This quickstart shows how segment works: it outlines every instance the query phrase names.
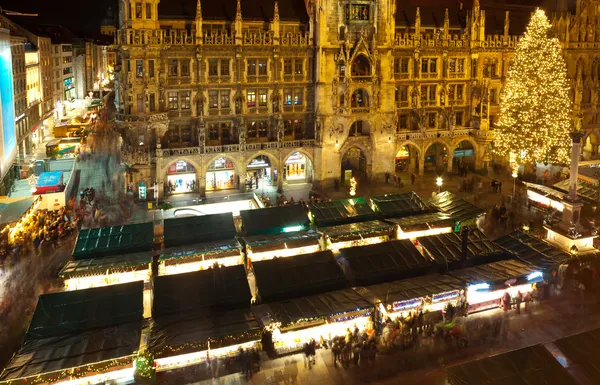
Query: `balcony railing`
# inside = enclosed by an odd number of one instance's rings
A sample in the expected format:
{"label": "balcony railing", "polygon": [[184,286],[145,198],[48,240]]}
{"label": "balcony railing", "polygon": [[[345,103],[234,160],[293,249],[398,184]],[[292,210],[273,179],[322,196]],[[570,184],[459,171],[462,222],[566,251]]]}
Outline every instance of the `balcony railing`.
{"label": "balcony railing", "polygon": [[[201,146],[190,147],[170,148],[156,149],[156,156],[180,156],[195,155],[240,152],[240,144],[231,144],[229,145],[205,146],[203,152]],[[246,151],[254,151],[279,148],[279,142],[264,142],[262,143],[246,143],[244,149]],[[314,139],[304,139],[300,140],[283,141],[283,148],[290,148],[313,147],[317,144]]]}
{"label": "balcony railing", "polygon": [[127,122],[153,122],[168,121],[169,119],[167,113],[157,113],[145,115],[134,115],[117,113],[115,119],[116,121]]}

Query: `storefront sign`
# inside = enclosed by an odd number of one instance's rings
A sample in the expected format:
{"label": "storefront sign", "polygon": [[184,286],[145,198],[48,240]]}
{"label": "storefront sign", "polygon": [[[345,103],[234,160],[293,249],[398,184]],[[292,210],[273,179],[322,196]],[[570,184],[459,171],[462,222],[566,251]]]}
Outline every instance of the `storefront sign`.
{"label": "storefront sign", "polygon": [[260,159],[256,158],[252,160],[248,166],[248,168],[253,168],[268,167],[269,165],[269,163],[263,159]]}
{"label": "storefront sign", "polygon": [[140,182],[138,186],[138,196],[140,200],[145,200],[147,197],[147,187],[145,183],[144,182]]}
{"label": "storefront sign", "polygon": [[472,149],[466,149],[464,150],[455,150],[454,153],[454,157],[457,158],[470,156],[474,156],[474,150]]}

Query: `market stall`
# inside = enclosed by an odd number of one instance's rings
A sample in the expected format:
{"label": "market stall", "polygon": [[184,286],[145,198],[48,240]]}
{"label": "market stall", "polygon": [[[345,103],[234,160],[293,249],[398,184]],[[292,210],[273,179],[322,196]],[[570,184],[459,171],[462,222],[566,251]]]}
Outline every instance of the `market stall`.
{"label": "market stall", "polygon": [[260,340],[260,329],[250,309],[251,296],[244,266],[231,266],[168,276],[154,277],[153,323],[148,342],[149,350],[154,354],[156,371],[161,372],[199,364],[216,357],[225,360],[236,355],[239,348],[253,348]]}
{"label": "market stall", "polygon": [[481,231],[474,229],[470,229],[466,243],[463,242],[463,233],[450,233],[426,236],[418,238],[416,243],[426,257],[439,266],[441,270],[445,270],[491,262],[509,258],[510,254],[505,252],[493,242],[486,237]]}
{"label": "market stall", "polygon": [[551,208],[556,210],[562,212],[564,208],[564,204],[561,202],[566,198],[567,194],[550,187],[533,183],[525,182],[524,183],[527,188],[527,194],[528,204],[533,204],[534,207],[538,207],[544,210]]}
{"label": "market stall", "polygon": [[401,279],[413,277],[427,273],[431,268],[431,263],[422,255],[419,252],[410,240],[397,240],[382,243],[364,246],[341,249],[339,255],[335,258],[342,267],[354,286],[358,286],[371,285]]}
{"label": "market stall", "polygon": [[319,227],[330,226],[374,220],[375,214],[367,202],[364,198],[352,198],[350,199],[333,201],[331,202],[313,203],[309,204],[309,217],[311,221]]}
{"label": "market stall", "polygon": [[41,295],[21,348],[12,358],[0,376],[0,383],[7,384],[94,384],[116,381],[120,383],[134,380],[134,359],[139,348],[143,321],[142,281],[98,288]]}
{"label": "market stall", "polygon": [[290,258],[279,258],[253,263],[253,272],[255,277],[258,296],[263,303],[283,300],[322,293],[347,288],[348,284],[340,267],[335,261],[331,251],[324,251],[315,253],[295,256]]}
{"label": "market stall", "polygon": [[464,282],[452,276],[437,274],[428,275],[374,285],[365,287],[376,299],[378,306],[378,321],[383,325],[388,318],[393,320],[398,317],[407,318],[410,312],[420,311],[427,312],[440,311],[449,304],[456,305],[460,303],[462,294],[465,288]]}
{"label": "market stall", "polygon": [[372,198],[371,199],[371,206],[372,210],[385,218],[397,218],[428,213],[431,209],[414,191],[406,193],[398,194],[388,194]]}
{"label": "market stall", "polygon": [[245,254],[248,260],[255,262],[276,258],[291,257],[298,255],[317,252],[321,250],[320,241],[321,235],[317,232],[310,230],[308,231],[299,231],[270,235],[261,235],[241,238],[245,247]]}
{"label": "market stall", "polygon": [[533,291],[533,284],[543,281],[543,273],[535,267],[529,264],[514,260],[506,260],[486,264],[459,270],[450,271],[449,274],[467,283],[467,299],[469,306],[469,313],[491,309],[499,307],[502,298],[507,292],[512,299],[519,292],[523,294]]}
{"label": "market stall", "polygon": [[493,241],[499,246],[508,252],[514,255],[518,259],[531,264],[543,270],[557,268],[562,264],[567,264],[572,258],[569,254],[552,245],[545,241],[532,236],[521,231],[516,231]]}
{"label": "market stall", "polygon": [[427,204],[448,215],[455,221],[460,222],[461,226],[472,226],[476,224],[476,220],[485,214],[484,210],[445,190],[444,192],[440,193],[428,200]]}
{"label": "market stall", "polygon": [[361,288],[332,291],[325,293],[257,306],[254,311],[266,331],[271,333],[275,353],[284,354],[299,351],[311,338],[318,342],[322,338],[327,341],[336,336],[345,336],[348,329],[353,330],[356,326],[360,331],[365,330],[371,333],[373,332],[372,320],[373,306],[369,300],[361,295]]}
{"label": "market stall", "polygon": [[311,225],[302,205],[291,205],[249,210],[243,210],[239,212],[242,220],[242,231],[245,235],[250,236],[294,232],[304,230],[308,230]]}
{"label": "market stall", "polygon": [[396,225],[396,239],[413,239],[433,235],[450,233],[454,230],[456,223],[449,215],[442,212],[430,212],[423,214],[398,218],[387,218],[386,222],[392,223]]}
{"label": "market stall", "polygon": [[219,213],[221,214],[201,215],[196,215],[187,217],[166,219],[164,221],[164,238],[163,243],[165,248],[208,242],[233,239],[236,235],[236,230],[232,214],[230,213]]}
{"label": "market stall", "polygon": [[39,208],[41,200],[39,197],[25,197],[21,198],[5,198],[0,200],[0,230],[0,240],[12,243],[16,234],[22,231],[30,223],[33,213]]}
{"label": "market stall", "polygon": [[68,291],[113,285],[131,282],[140,281],[147,283],[150,281],[151,274],[152,252],[144,252],[121,255],[77,260],[70,261],[63,267],[59,273],[59,277],[64,280],[65,289]]}
{"label": "market stall", "polygon": [[168,275],[184,273],[212,268],[216,265],[223,266],[233,266],[243,264],[243,260],[242,247],[236,238],[218,241],[201,243],[164,249],[161,253],[159,258],[158,275]]}
{"label": "market stall", "polygon": [[569,375],[567,371],[550,351],[544,345],[540,344],[498,355],[481,359],[450,367],[446,369],[448,385],[457,385],[524,384],[567,385],[582,384]]}
{"label": "market stall", "polygon": [[331,250],[337,254],[341,248],[360,246],[384,242],[394,238],[394,226],[385,222],[376,220],[374,221],[363,222],[320,228],[317,230],[322,234],[321,243],[323,250]]}
{"label": "market stall", "polygon": [[72,255],[75,260],[101,257],[122,254],[147,252],[152,251],[154,243],[154,228],[151,222],[133,224],[80,230]]}
{"label": "market stall", "polygon": [[64,191],[65,185],[63,179],[63,171],[52,171],[50,172],[45,172],[41,173],[36,182],[36,186],[31,190],[34,195],[40,195]]}

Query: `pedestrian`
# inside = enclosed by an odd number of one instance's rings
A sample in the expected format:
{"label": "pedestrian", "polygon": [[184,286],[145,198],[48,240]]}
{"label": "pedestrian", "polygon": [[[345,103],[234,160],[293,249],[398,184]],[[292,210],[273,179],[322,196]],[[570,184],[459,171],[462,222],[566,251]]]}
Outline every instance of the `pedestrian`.
{"label": "pedestrian", "polygon": [[519,291],[518,291],[515,299],[517,314],[520,314],[520,307],[521,303],[523,300],[523,296],[521,292]]}
{"label": "pedestrian", "polygon": [[413,173],[411,173],[411,185],[414,185],[415,183],[416,175]]}
{"label": "pedestrian", "polygon": [[311,369],[312,367],[310,356],[311,354],[311,350],[310,346],[308,342],[305,342],[303,346],[304,360],[305,368],[308,367],[308,369]]}
{"label": "pedestrian", "polygon": [[332,347],[332,351],[334,359],[334,367],[336,367],[339,360],[340,359],[341,349],[338,344],[337,342],[334,342]]}
{"label": "pedestrian", "polygon": [[390,174],[391,173],[387,172],[385,174],[385,184],[388,184],[390,179]]}

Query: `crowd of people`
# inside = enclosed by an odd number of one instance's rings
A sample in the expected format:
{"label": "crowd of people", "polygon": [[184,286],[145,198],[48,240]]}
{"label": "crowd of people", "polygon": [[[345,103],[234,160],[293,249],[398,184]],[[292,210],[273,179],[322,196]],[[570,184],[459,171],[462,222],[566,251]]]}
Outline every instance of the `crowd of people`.
{"label": "crowd of people", "polygon": [[334,366],[339,362],[344,367],[348,367],[351,363],[355,366],[372,364],[375,360],[378,350],[374,333],[369,334],[365,329],[361,334],[356,324],[353,331],[348,328],[345,336],[337,336],[330,342]]}

